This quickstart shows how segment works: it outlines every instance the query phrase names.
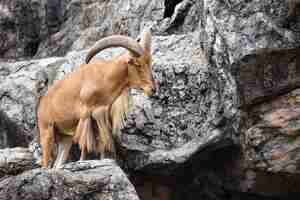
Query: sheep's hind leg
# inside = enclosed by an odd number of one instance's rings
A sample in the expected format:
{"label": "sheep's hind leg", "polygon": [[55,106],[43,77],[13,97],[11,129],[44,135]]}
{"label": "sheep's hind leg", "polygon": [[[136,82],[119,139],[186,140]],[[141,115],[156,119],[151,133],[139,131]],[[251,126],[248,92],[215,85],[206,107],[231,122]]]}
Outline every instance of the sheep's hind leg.
{"label": "sheep's hind leg", "polygon": [[68,157],[70,149],[72,145],[72,136],[60,136],[58,144],[58,151],[56,160],[54,166],[55,169],[57,169],[61,168],[63,164],[64,164]]}
{"label": "sheep's hind leg", "polygon": [[54,134],[53,127],[51,124],[50,126],[44,127],[40,126],[40,137],[42,149],[43,153],[42,158],[42,167],[47,168],[45,167],[49,167],[49,161],[51,157],[52,147],[53,149],[54,143]]}

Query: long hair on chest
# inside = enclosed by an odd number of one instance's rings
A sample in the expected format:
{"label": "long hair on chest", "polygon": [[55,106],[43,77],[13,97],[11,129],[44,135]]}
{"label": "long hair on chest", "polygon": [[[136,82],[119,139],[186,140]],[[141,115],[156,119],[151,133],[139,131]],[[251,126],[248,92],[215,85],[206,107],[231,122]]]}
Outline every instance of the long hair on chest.
{"label": "long hair on chest", "polygon": [[121,94],[111,105],[107,106],[102,106],[94,110],[91,117],[87,119],[83,126],[78,142],[80,149],[89,152],[95,152],[102,155],[109,154],[116,158],[116,152],[115,143],[120,144],[121,130],[124,127],[126,118],[129,110],[130,104],[130,99],[129,90],[125,89]]}

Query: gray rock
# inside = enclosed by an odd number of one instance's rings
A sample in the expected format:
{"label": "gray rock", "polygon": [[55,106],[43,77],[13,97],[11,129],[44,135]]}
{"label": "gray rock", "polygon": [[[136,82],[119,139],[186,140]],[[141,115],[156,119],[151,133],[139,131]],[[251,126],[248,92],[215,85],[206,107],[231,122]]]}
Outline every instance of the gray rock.
{"label": "gray rock", "polygon": [[118,167],[114,161],[107,159],[99,161],[85,161],[74,163],[70,163],[64,166],[62,170],[54,171],[56,170],[37,169],[29,171],[17,176],[7,178],[0,181],[0,199],[5,200],[17,200],[21,199],[28,200],[47,200],[62,199],[60,200],[68,199],[81,200],[85,199],[106,200],[110,199],[119,200],[137,200],[139,199],[133,186],[129,181],[123,171]]}
{"label": "gray rock", "polygon": [[[61,64],[64,59],[60,58],[50,58],[50,59],[30,61],[18,62],[13,64],[11,63],[0,63],[0,99],[1,123],[1,128],[0,128],[2,137],[7,138],[2,142],[4,147],[23,146],[27,146],[36,134],[35,129],[36,117],[35,115],[36,105],[39,95],[39,88],[47,86],[51,80],[51,73],[55,72],[56,66],[57,65]],[[49,67],[49,75],[43,77],[40,72],[40,71],[47,66]]]}
{"label": "gray rock", "polygon": [[98,1],[94,0],[90,1],[80,0],[82,1],[71,1],[68,6],[67,13],[67,20],[62,25],[58,33],[54,34],[41,42],[39,49],[35,57],[58,56],[64,55],[71,50],[82,50],[92,45],[96,41],[106,36],[114,34],[122,34],[136,37],[144,25],[152,21],[161,20],[163,19],[163,14],[164,6],[162,1],[141,1],[135,2],[128,0],[122,0]]}
{"label": "gray rock", "polygon": [[[224,148],[208,154],[198,156],[198,160],[186,164],[185,171],[182,171],[177,174],[178,177],[172,181],[179,183],[173,189],[174,198],[192,200],[198,198],[211,200],[214,199],[241,199],[258,200],[293,199],[298,197],[300,179],[296,173],[292,175],[290,174],[277,172],[275,173],[269,171],[250,168],[245,164],[243,152],[238,149],[240,148],[231,147],[227,148]],[[161,181],[163,183],[166,178],[162,178]]]}
{"label": "gray rock", "polygon": [[114,34],[122,34],[136,37],[144,27],[151,26],[154,33],[158,35],[163,35],[173,33],[179,34],[188,33],[197,30],[199,19],[199,14],[201,10],[200,2],[192,0],[178,1],[140,1],[134,2],[129,0],[91,1],[71,1],[68,6],[67,15],[67,19],[61,27],[60,31],[42,42],[35,57],[41,57],[63,55],[72,50],[81,50],[90,46],[96,41],[106,36]]}
{"label": "gray rock", "polygon": [[153,173],[158,173],[157,167],[160,166],[160,173],[173,173],[171,169],[175,169],[207,146],[213,146],[216,148],[225,144],[227,140],[235,142],[238,135],[239,123],[239,119],[238,100],[236,94],[235,84],[231,76],[224,70],[214,70],[207,64],[197,46],[197,42],[192,35],[173,35],[169,37],[159,37],[153,42],[156,44],[153,51],[155,52],[153,67],[159,87],[158,95],[151,99],[147,99],[141,95],[134,95],[133,101],[135,105],[127,121],[127,125],[123,131],[123,144],[129,150],[127,163],[131,168],[138,169],[146,168]]}
{"label": "gray rock", "polygon": [[[180,34],[185,33],[192,32],[198,29],[198,25],[200,18],[200,14],[202,11],[202,7],[204,6],[201,6],[202,2],[200,1],[191,0],[175,1],[167,1],[169,0],[165,1],[165,9],[164,16],[166,17],[164,21],[168,21],[168,26],[161,26],[159,32],[162,34],[173,34],[171,33]],[[174,11],[170,9],[172,9],[173,7]],[[169,5],[172,4],[174,5]]]}
{"label": "gray rock", "polygon": [[8,149],[10,148],[4,149],[0,149],[0,178],[7,175],[16,175],[27,170],[37,167],[33,153],[29,150],[30,149],[17,147],[18,148],[14,148]]}
{"label": "gray rock", "polygon": [[0,57],[7,59],[21,59],[33,57],[37,52],[40,42],[44,40],[54,33],[59,31],[61,25],[65,20],[66,7],[70,0],[59,1],[57,0],[44,0],[40,1],[34,0],[13,0],[9,1],[5,0],[0,2],[1,11],[0,12],[0,27],[1,31],[0,36]]}
{"label": "gray rock", "polygon": [[[200,44],[210,65],[215,68],[227,69],[234,78],[238,88],[237,93],[243,113],[240,126],[242,151],[243,158],[239,167],[245,172],[249,170],[252,172],[242,174],[238,181],[242,187],[235,186],[229,191],[239,191],[243,194],[251,193],[273,197],[286,196],[291,195],[299,190],[298,184],[300,180],[297,167],[299,160],[297,155],[298,149],[298,134],[289,135],[290,130],[297,131],[298,121],[294,119],[287,120],[288,127],[273,127],[267,116],[271,113],[277,112],[281,109],[298,110],[299,104],[296,97],[289,93],[300,86],[299,62],[300,54],[299,48],[300,44],[300,17],[296,15],[291,16],[289,2],[296,2],[298,11],[299,2],[293,1],[241,1],[235,0],[229,1],[203,0],[203,10],[199,23],[199,34]],[[214,178],[218,172],[212,172],[212,180],[218,185],[223,185],[219,188],[227,187],[221,182],[227,179],[221,176]],[[223,197],[224,193],[207,189],[212,196],[208,198],[215,199]],[[289,184],[283,183],[289,179]]]}
{"label": "gray rock", "polygon": [[48,0],[38,1],[28,0],[24,1],[14,0],[12,1],[5,1],[0,3],[3,8],[0,14],[0,27],[4,30],[0,35],[0,57],[7,59],[21,59],[33,57],[37,58],[53,56],[62,56],[66,54],[71,50],[82,50],[90,46],[96,41],[106,36],[114,34],[123,34],[136,37],[144,26],[151,26],[154,32],[160,35],[173,33],[180,34],[192,32],[198,29],[199,18],[202,8],[199,1],[192,0],[176,1],[140,1],[122,0],[96,1],[76,0],[52,1]]}
{"label": "gray rock", "polygon": [[210,63],[217,67],[225,68],[231,71],[236,78],[239,88],[239,94],[244,105],[252,104],[268,97],[272,97],[300,86],[299,71],[299,63],[300,28],[299,17],[296,17],[292,27],[288,28],[283,25],[287,22],[288,10],[288,1],[282,1],[272,2],[266,1],[237,1],[239,0],[227,1],[204,0],[204,13],[201,18],[200,27],[201,30],[199,35],[202,47],[206,54]]}

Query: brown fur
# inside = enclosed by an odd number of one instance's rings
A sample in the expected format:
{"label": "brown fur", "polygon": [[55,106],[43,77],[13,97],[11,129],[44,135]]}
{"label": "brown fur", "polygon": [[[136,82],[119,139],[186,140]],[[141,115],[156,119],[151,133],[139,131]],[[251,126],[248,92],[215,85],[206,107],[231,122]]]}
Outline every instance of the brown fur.
{"label": "brown fur", "polygon": [[[86,154],[86,152],[95,152],[99,154],[103,155],[107,152],[112,154],[115,158],[116,151],[115,148],[114,143],[119,140],[120,136],[120,129],[124,126],[128,111],[129,107],[129,97],[128,90],[124,89],[122,93],[114,102],[110,107],[102,107],[99,109],[97,109],[93,112],[92,117],[85,120],[85,124],[81,127],[84,129],[76,131],[76,135],[74,137],[74,141],[80,145],[80,149],[85,149],[81,154]],[[92,127],[96,125],[97,134]],[[92,124],[94,118],[96,124]],[[82,155],[85,159],[86,155]]]}
{"label": "brown fur", "polygon": [[[117,134],[122,126],[128,109],[128,90],[131,88],[143,89],[148,96],[151,96],[155,90],[155,84],[152,76],[151,61],[151,34],[146,32],[141,41],[141,45],[145,51],[144,56],[136,57],[129,53],[124,54],[107,61],[101,60],[95,60],[88,64],[84,64],[76,70],[67,75],[61,80],[56,82],[41,99],[38,109],[38,125],[40,133],[40,139],[43,151],[43,158],[42,165],[45,167],[49,166],[50,154],[55,143],[55,135],[65,132],[71,133],[69,137],[73,137],[73,142],[78,143],[82,151],[81,158],[85,159],[85,153],[93,151],[98,153],[109,152],[115,154],[115,148],[113,139]],[[93,121],[96,121],[96,129],[99,134],[95,134]],[[69,144],[65,143],[64,146],[69,148]],[[56,158],[64,161],[67,158]],[[64,156],[69,153],[65,151]],[[71,140],[65,139],[66,142]]]}

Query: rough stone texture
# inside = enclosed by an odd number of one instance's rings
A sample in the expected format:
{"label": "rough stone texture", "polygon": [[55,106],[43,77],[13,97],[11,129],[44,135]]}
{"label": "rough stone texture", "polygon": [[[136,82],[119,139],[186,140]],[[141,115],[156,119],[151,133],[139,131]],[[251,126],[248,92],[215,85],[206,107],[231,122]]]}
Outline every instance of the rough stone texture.
{"label": "rough stone texture", "polygon": [[66,0],[62,1],[58,0],[44,0],[40,1],[34,0],[2,0],[0,3],[0,56],[1,58],[10,59],[31,58],[36,54],[39,47],[40,42],[44,40],[54,33],[59,31],[61,25],[64,21],[67,5],[70,0]]}
{"label": "rough stone texture", "polygon": [[[293,175],[283,175],[280,173],[272,173],[264,171],[249,169],[244,160],[244,156],[239,148],[229,147],[218,150],[205,155],[202,154],[198,155],[198,162],[195,161],[187,163],[185,170],[180,173],[173,183],[180,179],[180,184],[174,186],[173,184],[174,199],[183,199],[192,200],[196,197],[200,199],[225,199],[234,200],[238,199],[255,200],[267,199],[267,200],[290,199],[297,199],[299,195],[299,188],[300,178]],[[172,187],[172,183],[168,185]]]}
{"label": "rough stone texture", "polygon": [[256,106],[252,110],[250,114],[251,118],[254,122],[254,125],[249,128],[245,133],[243,144],[244,144],[245,156],[249,168],[252,168],[277,173],[284,173],[299,174],[299,147],[300,113],[299,89],[276,98],[270,102],[266,102]]}
{"label": "rough stone texture", "polygon": [[[300,15],[296,14],[299,10],[299,5],[296,1],[294,13],[290,14],[291,7],[288,1],[260,1],[256,0],[244,1],[233,0],[231,1],[203,0],[203,10],[200,20],[199,37],[202,48],[210,65],[216,68],[226,69],[230,71],[236,82],[243,112],[241,128],[241,141],[244,164],[242,166],[245,170],[244,176],[250,179],[246,181],[247,191],[235,188],[239,191],[252,193],[260,196],[253,196],[253,200],[262,195],[266,195],[272,198],[289,195],[299,191],[298,185],[300,178],[298,174],[299,163],[297,153],[299,148],[297,136],[298,128],[298,118],[293,114],[299,109],[297,92],[292,90],[300,88],[300,53],[299,49],[300,43]],[[283,112],[285,116],[281,119]]]}
{"label": "rough stone texture", "polygon": [[152,26],[153,32],[160,35],[173,33],[180,34],[197,30],[201,9],[200,2],[195,0],[159,1],[161,0],[149,1],[115,0],[104,1],[92,0],[73,0],[55,1],[45,0],[41,1],[29,0],[24,1],[16,0],[4,1],[0,3],[0,27],[2,31],[0,37],[0,58],[13,59],[21,59],[33,57],[38,58],[52,56],[60,56],[64,55],[71,50],[81,50],[90,46],[96,41],[105,36],[116,34],[123,34],[136,37],[144,26]]}
{"label": "rough stone texture", "polygon": [[202,5],[201,1],[189,0],[165,0],[164,3],[165,7],[164,12],[164,19],[161,21],[157,21],[152,24],[156,34],[160,34],[165,35],[174,33],[175,34],[180,34],[185,33],[192,32],[197,30],[199,26],[198,25],[200,18],[200,14],[202,10],[201,3]]}
{"label": "rough stone texture", "polygon": [[0,149],[0,178],[7,175],[15,175],[30,169],[37,167],[33,153],[27,148],[23,148],[18,147],[14,148]]}
{"label": "rough stone texture", "polygon": [[230,1],[204,0],[204,10],[200,25],[201,30],[200,35],[201,45],[211,63],[218,67],[229,69],[235,76],[239,86],[241,99],[244,104],[252,104],[264,98],[274,96],[300,86],[299,45],[300,47],[300,18],[297,16],[289,28],[285,27],[288,14],[288,5],[287,1],[259,1],[255,0],[247,1],[240,1],[236,0]]}
{"label": "rough stone texture", "polygon": [[1,122],[1,128],[0,128],[2,137],[7,138],[2,143],[2,147],[15,146],[27,146],[35,134],[34,130],[36,121],[35,116],[35,109],[38,95],[37,90],[40,87],[46,86],[49,80],[47,76],[45,80],[41,78],[39,71],[47,66],[48,66],[50,70],[54,70],[56,66],[64,59],[60,58],[49,58],[51,59],[19,62],[13,64],[11,63],[0,63],[0,100]]}
{"label": "rough stone texture", "polygon": [[[237,136],[237,131],[239,127],[239,122],[238,101],[235,94],[236,89],[234,83],[229,74],[222,70],[212,70],[203,58],[196,44],[193,35],[184,35],[178,36],[174,35],[170,37],[158,37],[154,40],[155,46],[153,50],[155,52],[153,68],[159,87],[157,95],[152,99],[147,99],[142,95],[134,96],[133,101],[135,106],[132,110],[123,133],[123,138],[124,146],[130,151],[128,154],[128,163],[131,168],[140,169],[146,167],[153,173],[157,173],[157,166],[161,167],[160,173],[173,173],[166,167],[175,168],[189,159],[196,153],[209,145],[213,145],[217,148],[226,144],[225,140],[227,139],[232,142]],[[175,61],[174,58],[180,58]]]}
{"label": "rough stone texture", "polygon": [[101,1],[93,0],[81,0],[79,1],[71,1],[68,6],[67,15],[67,19],[63,24],[59,32],[54,34],[42,42],[38,51],[35,57],[41,57],[63,55],[72,50],[81,50],[90,46],[96,41],[105,36],[116,34],[125,34],[133,37],[137,37],[142,29],[146,26],[151,26],[154,34],[161,35],[174,33],[178,34],[189,33],[198,29],[199,14],[201,11],[200,2],[193,0],[162,1],[158,0],[146,1],[118,0]]}
{"label": "rough stone texture", "polygon": [[0,200],[18,200],[22,199],[27,200],[53,200],[58,199],[65,200],[69,199],[78,200],[90,199],[97,200],[106,200],[110,199],[119,200],[137,200],[139,199],[133,186],[129,181],[123,171],[118,167],[114,161],[106,159],[99,161],[85,161],[74,163],[70,163],[64,166],[63,170],[53,170],[37,169],[29,171],[17,176],[6,178],[0,182]]}
{"label": "rough stone texture", "polygon": [[139,33],[141,28],[145,23],[153,21],[162,20],[163,18],[163,12],[164,8],[163,1],[148,1],[116,0],[103,1],[93,0],[81,0],[79,1],[71,1],[68,6],[67,15],[68,16],[60,31],[44,40],[41,44],[36,56],[38,57],[55,56],[60,56],[65,54],[71,50],[81,50],[90,46],[96,41],[102,38],[102,37],[114,34],[123,34],[136,37]]}
{"label": "rough stone texture", "polygon": [[2,31],[0,37],[1,46],[0,51],[0,57],[14,59],[16,58],[57,56],[61,56],[65,54],[71,49],[79,50],[85,48],[104,36],[120,33],[137,36],[140,30],[140,25],[145,21],[154,21],[163,19],[163,1],[142,1],[134,2],[130,0],[123,1],[119,0],[102,1],[94,0],[90,1],[82,0],[66,0],[62,1],[56,0],[45,0],[41,1],[29,0],[24,1],[18,0],[4,1],[0,3],[0,26]]}
{"label": "rough stone texture", "polygon": [[245,106],[256,104],[273,98],[277,96],[288,92],[300,86],[300,49],[296,49],[279,50],[267,51],[263,50],[259,53],[258,53],[244,57],[242,60],[233,65],[234,68],[239,68],[237,74],[237,79],[239,83],[239,92],[242,101]]}

